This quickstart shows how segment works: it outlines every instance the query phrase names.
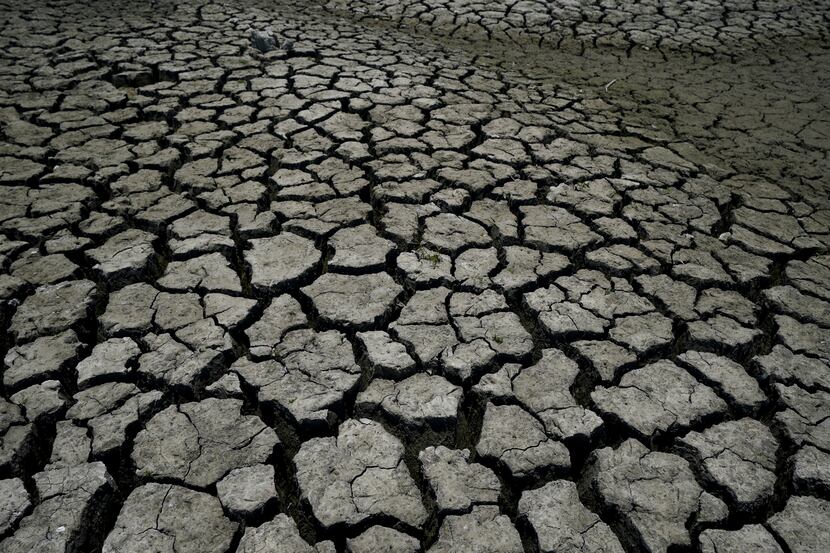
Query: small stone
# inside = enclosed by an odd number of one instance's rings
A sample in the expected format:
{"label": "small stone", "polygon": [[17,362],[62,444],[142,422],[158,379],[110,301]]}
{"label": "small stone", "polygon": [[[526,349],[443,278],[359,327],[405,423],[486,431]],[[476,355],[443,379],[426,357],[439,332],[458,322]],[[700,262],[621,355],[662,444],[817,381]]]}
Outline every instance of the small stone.
{"label": "small stone", "polygon": [[267,31],[255,30],[251,32],[251,40],[253,47],[264,53],[266,53],[277,48],[278,44],[274,35]]}

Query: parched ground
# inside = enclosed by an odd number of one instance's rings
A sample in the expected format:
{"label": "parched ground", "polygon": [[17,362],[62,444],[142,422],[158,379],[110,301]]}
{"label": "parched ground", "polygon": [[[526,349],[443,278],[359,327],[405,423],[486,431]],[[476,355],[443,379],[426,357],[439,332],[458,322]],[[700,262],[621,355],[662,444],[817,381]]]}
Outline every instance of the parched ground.
{"label": "parched ground", "polygon": [[820,1],[603,1],[333,0],[312,2],[195,0],[0,2],[0,553],[826,553],[830,535],[830,2]]}

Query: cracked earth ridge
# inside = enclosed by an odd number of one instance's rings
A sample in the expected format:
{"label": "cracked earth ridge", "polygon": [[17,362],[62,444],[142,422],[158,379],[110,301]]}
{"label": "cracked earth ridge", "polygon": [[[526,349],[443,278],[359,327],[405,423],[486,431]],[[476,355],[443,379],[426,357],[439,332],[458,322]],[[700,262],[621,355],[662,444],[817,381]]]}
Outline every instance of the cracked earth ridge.
{"label": "cracked earth ridge", "polygon": [[334,12],[351,14],[362,20],[377,20],[389,22],[396,26],[446,36],[463,36],[468,39],[515,43],[528,42],[561,48],[581,48],[585,46],[622,48],[641,47],[674,50],[686,49],[705,54],[733,52],[742,49],[774,46],[779,40],[828,40],[828,11],[830,5],[824,0],[818,2],[773,0],[765,2],[746,2],[739,0],[647,0],[634,4],[617,0],[580,0],[565,2],[548,2],[541,0],[499,0],[488,2],[472,0],[388,0],[377,2],[362,0],[320,0],[326,9]]}
{"label": "cracked earth ridge", "polygon": [[0,553],[46,553],[475,552],[822,552],[830,540],[830,221],[825,76],[809,69],[826,58],[826,3],[593,3],[335,2],[298,8],[278,2],[189,1],[154,5],[74,2],[2,3],[0,89],[0,354]]}

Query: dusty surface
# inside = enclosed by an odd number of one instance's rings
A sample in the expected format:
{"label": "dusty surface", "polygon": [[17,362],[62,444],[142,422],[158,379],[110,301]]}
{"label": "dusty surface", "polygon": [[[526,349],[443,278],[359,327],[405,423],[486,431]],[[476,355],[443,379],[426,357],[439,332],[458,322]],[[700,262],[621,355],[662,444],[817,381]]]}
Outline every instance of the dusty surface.
{"label": "dusty surface", "polygon": [[0,359],[0,553],[499,552],[823,552],[830,537],[830,219],[828,2],[755,2],[319,1],[302,8],[278,0],[250,2],[0,2]]}

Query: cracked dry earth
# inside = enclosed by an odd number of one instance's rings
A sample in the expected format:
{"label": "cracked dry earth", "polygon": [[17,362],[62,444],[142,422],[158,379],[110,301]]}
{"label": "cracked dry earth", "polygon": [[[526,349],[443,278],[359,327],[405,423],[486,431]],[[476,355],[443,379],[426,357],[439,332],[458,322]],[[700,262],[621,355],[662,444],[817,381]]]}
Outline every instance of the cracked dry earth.
{"label": "cracked dry earth", "polygon": [[636,553],[824,553],[830,543],[830,117],[827,1],[401,1],[332,0],[299,6],[283,1],[0,2],[0,553]]}

